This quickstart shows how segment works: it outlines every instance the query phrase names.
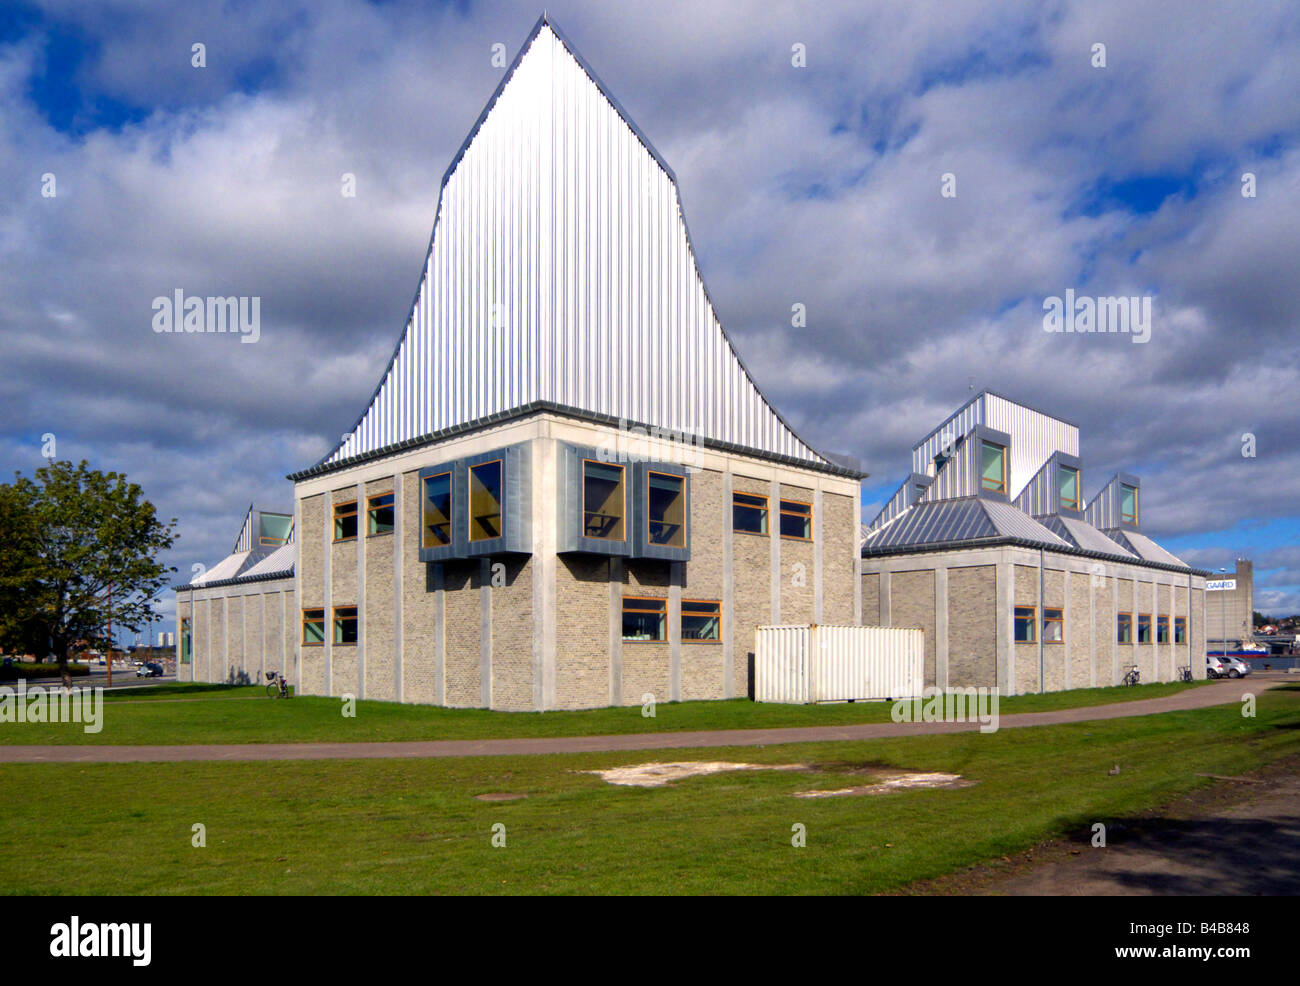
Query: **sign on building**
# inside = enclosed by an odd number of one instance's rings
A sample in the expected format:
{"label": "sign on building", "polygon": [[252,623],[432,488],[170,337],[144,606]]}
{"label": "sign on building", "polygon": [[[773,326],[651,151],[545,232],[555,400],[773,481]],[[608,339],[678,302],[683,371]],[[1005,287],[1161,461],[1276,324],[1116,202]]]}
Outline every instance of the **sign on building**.
{"label": "sign on building", "polygon": [[1231,591],[1237,589],[1237,583],[1235,579],[1222,580],[1207,581],[1206,586],[1206,591]]}

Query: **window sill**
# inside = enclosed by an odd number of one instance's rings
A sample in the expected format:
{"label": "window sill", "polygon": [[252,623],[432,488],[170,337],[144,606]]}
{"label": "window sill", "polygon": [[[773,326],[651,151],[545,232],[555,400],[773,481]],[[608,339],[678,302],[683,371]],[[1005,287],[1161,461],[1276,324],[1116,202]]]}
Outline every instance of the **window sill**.
{"label": "window sill", "polygon": [[632,644],[666,644],[670,642],[666,639],[660,639],[650,640],[638,638],[621,638],[623,643]]}
{"label": "window sill", "polygon": [[351,537],[339,538],[334,538],[332,541],[333,544],[338,544],[342,543],[355,542],[357,539],[356,535]]}
{"label": "window sill", "polygon": [[300,646],[307,647],[324,647],[324,641],[318,642],[314,642],[302,641]]}
{"label": "window sill", "polygon": [[367,539],[372,538],[385,536],[392,535],[395,531],[389,530],[385,531],[369,533],[366,535]]}
{"label": "window sill", "polygon": [[720,640],[708,639],[687,639],[683,638],[681,642],[684,644],[697,645],[719,645],[724,642]]}
{"label": "window sill", "polygon": [[781,535],[781,539],[801,542],[806,543],[812,543],[815,538],[789,535]]}
{"label": "window sill", "polygon": [[356,640],[351,642],[333,642],[332,645],[334,647],[353,647],[357,646]]}
{"label": "window sill", "polygon": [[733,528],[732,531],[735,534],[741,534],[758,537],[768,537],[772,536],[768,533],[747,531]]}

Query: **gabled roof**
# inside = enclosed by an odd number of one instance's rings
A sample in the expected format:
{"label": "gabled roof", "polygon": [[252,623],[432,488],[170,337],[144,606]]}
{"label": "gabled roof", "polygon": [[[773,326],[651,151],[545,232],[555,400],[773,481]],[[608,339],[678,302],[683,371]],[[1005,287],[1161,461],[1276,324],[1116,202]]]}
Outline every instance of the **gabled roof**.
{"label": "gabled roof", "polygon": [[1059,515],[1050,515],[1037,517],[1042,524],[1080,549],[1091,554],[1110,555],[1120,559],[1131,560],[1137,558],[1135,554],[1084,521],[1071,517]]}
{"label": "gabled roof", "polygon": [[385,372],[366,407],[344,440],[313,467],[290,476],[294,480],[347,467],[479,423],[555,406],[576,415],[665,429],[685,437],[849,476],[861,474],[834,464],[804,441],[761,393],[722,326],[701,275],[672,171],[564,35],[544,14],[532,31],[443,177],[431,239],[412,309]]}
{"label": "gabled roof", "polygon": [[250,504],[242,522],[234,550],[219,562],[186,584],[173,586],[175,590],[211,587],[293,576],[297,555],[297,548],[291,527],[289,534],[290,540],[282,545],[261,545],[255,523],[264,512],[279,517],[292,517],[292,514],[258,511]]}
{"label": "gabled roof", "polygon": [[1142,559],[1158,564],[1179,567],[1190,570],[1190,566],[1147,536],[1134,530],[1124,529],[1109,529],[1104,532],[1108,537],[1117,542]]}

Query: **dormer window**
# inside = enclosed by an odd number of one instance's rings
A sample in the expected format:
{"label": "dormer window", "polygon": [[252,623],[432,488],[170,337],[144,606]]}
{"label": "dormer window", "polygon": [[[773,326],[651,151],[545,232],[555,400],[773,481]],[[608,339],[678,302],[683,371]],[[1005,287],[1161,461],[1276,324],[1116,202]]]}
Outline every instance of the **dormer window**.
{"label": "dormer window", "polygon": [[1135,525],[1138,521],[1138,496],[1136,488],[1125,484],[1121,484],[1120,497],[1120,503],[1121,523]]}
{"label": "dormer window", "polygon": [[993,442],[983,441],[981,451],[981,485],[983,490],[1006,494],[1006,449],[1002,446]]}
{"label": "dormer window", "polygon": [[1060,508],[1078,511],[1080,507],[1079,490],[1079,470],[1068,466],[1059,466]]}

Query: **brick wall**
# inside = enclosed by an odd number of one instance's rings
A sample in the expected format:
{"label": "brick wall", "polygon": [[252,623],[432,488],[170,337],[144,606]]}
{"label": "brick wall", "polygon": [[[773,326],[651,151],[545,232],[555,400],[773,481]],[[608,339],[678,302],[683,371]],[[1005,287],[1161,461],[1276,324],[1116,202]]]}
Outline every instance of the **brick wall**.
{"label": "brick wall", "polygon": [[980,566],[951,568],[948,575],[949,637],[949,687],[997,687],[996,648],[996,571],[993,565]]}
{"label": "brick wall", "polygon": [[935,573],[931,570],[894,573],[891,578],[891,627],[921,628],[924,632],[924,681],[927,686],[936,685],[935,600]]}

